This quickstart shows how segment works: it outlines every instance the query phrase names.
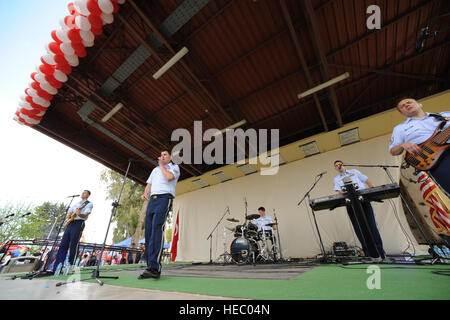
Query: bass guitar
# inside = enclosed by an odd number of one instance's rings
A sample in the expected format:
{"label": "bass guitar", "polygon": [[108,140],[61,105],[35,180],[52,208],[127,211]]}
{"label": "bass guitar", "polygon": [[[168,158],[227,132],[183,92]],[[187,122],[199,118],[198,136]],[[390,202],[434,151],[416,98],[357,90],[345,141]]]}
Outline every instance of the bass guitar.
{"label": "bass guitar", "polygon": [[405,161],[412,166],[417,169],[423,171],[428,171],[437,165],[440,159],[444,153],[448,151],[448,147],[450,146],[447,142],[450,137],[450,127],[447,127],[444,131],[442,128],[446,125],[446,121],[441,122],[436,130],[430,138],[426,141],[418,145],[421,149],[421,152],[417,155],[407,152],[405,156]]}
{"label": "bass guitar", "polygon": [[67,227],[72,223],[77,215],[80,214],[81,210],[90,203],[86,200],[81,206],[76,209],[74,213],[71,214],[70,218],[69,218],[65,221],[64,226]]}

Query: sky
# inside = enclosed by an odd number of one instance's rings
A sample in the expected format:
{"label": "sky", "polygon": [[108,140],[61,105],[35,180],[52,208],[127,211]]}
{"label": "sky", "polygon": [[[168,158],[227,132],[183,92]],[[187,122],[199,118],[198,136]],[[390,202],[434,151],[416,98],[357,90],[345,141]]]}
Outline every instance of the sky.
{"label": "sky", "polygon": [[[52,42],[51,31],[60,28],[59,19],[69,14],[67,7],[69,0],[29,0],[7,1],[1,0],[0,6],[0,66],[0,205],[22,203],[38,205],[46,201],[69,204],[71,195],[79,194],[87,188],[92,194],[89,199],[94,205],[93,211],[87,222],[83,234],[87,242],[103,243],[112,208],[112,201],[106,199],[106,186],[100,183],[100,173],[106,167],[51,138],[26,126],[19,125],[13,119],[20,97],[31,81],[30,75],[40,63],[41,56],[45,54],[45,45]],[[112,242],[112,225],[109,231],[107,244]]]}

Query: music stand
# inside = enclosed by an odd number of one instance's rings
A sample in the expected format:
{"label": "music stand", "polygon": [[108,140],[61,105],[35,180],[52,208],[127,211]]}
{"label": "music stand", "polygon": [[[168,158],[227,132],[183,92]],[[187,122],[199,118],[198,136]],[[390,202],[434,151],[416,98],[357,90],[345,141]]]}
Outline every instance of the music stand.
{"label": "music stand", "polygon": [[98,284],[102,286],[104,283],[99,278],[106,279],[118,279],[118,276],[100,276],[100,270],[99,270],[103,253],[106,245],[106,242],[109,231],[110,225],[114,216],[115,216],[121,197],[126,181],[131,163],[133,160],[131,157],[128,161],[128,165],[123,181],[120,193],[117,200],[112,203],[112,208],[110,218],[105,236],[100,254],[96,259],[97,263],[96,267],[93,271],[91,277],[85,279],[75,280],[68,282],[60,282],[55,285],[60,286],[65,284],[70,283],[92,280],[96,280]]}
{"label": "music stand", "polygon": [[[315,224],[316,230],[318,234],[321,250],[323,254],[323,257],[320,261],[324,263],[328,263],[328,257],[324,248],[323,242],[321,236],[318,226],[315,214],[314,209],[311,208],[311,212],[312,211]],[[308,203],[311,203],[310,193],[315,187],[322,177],[323,177],[324,173],[322,173],[318,175],[317,174],[316,178],[318,177],[312,186],[303,197],[297,205],[300,206],[301,203],[307,198],[308,198]]]}

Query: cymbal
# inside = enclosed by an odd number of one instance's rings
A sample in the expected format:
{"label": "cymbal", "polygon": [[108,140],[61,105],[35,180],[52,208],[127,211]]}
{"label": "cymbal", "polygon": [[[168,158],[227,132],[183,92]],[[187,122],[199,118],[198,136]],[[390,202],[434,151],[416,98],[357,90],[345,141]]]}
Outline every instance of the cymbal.
{"label": "cymbal", "polygon": [[234,218],[227,218],[226,220],[230,221],[231,222],[238,222],[240,221]]}
{"label": "cymbal", "polygon": [[265,224],[266,226],[270,226],[271,227],[276,225],[279,223],[268,223],[270,224]]}
{"label": "cymbal", "polygon": [[250,220],[257,219],[261,216],[257,214],[251,214],[253,215],[249,215],[245,218],[248,220]]}

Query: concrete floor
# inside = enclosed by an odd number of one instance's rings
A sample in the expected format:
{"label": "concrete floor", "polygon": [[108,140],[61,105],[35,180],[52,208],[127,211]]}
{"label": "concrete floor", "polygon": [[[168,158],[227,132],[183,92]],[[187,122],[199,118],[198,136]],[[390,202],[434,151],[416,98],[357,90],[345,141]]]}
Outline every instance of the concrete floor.
{"label": "concrete floor", "polygon": [[3,300],[234,300],[233,298],[174,292],[167,292],[156,290],[152,290],[105,285],[101,286],[93,283],[71,283],[56,288],[56,283],[61,282],[54,280],[43,280],[39,279],[29,280],[20,279],[12,280],[0,276],[0,299]]}

